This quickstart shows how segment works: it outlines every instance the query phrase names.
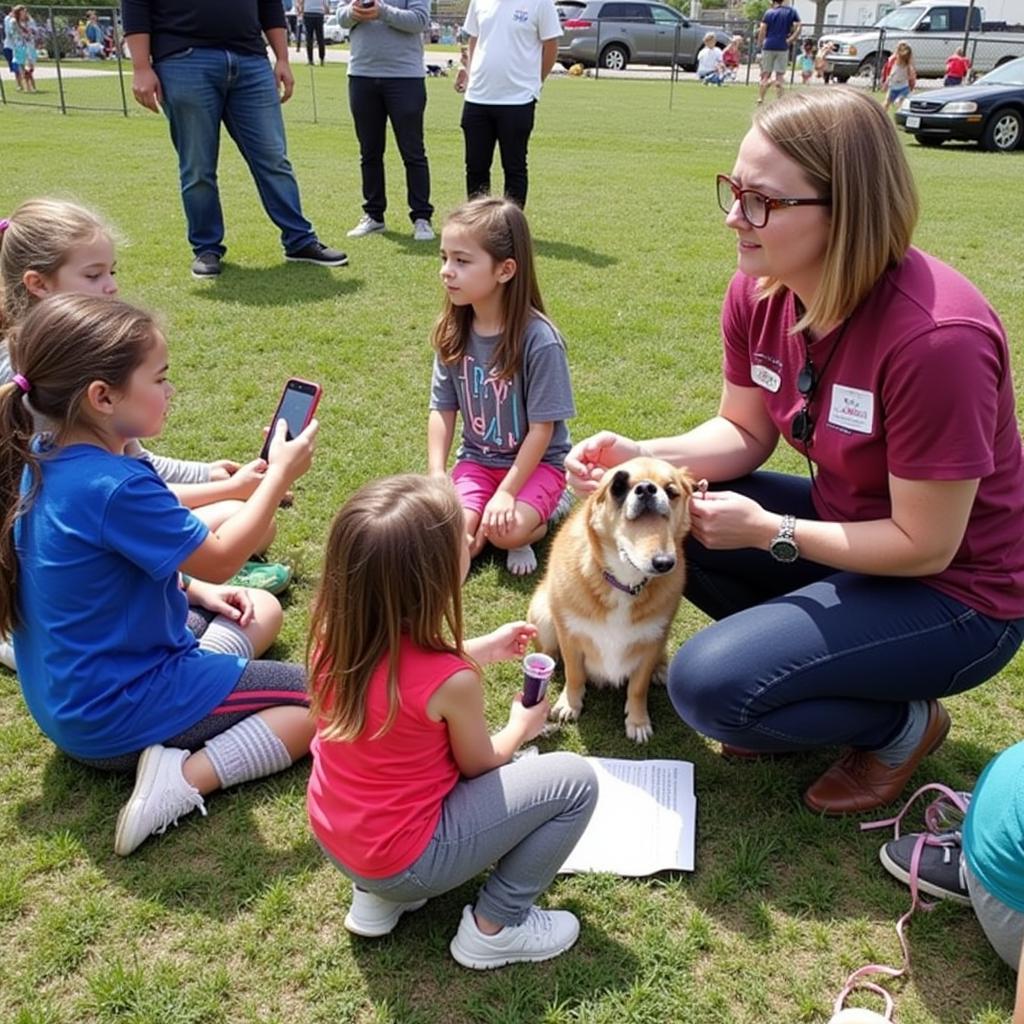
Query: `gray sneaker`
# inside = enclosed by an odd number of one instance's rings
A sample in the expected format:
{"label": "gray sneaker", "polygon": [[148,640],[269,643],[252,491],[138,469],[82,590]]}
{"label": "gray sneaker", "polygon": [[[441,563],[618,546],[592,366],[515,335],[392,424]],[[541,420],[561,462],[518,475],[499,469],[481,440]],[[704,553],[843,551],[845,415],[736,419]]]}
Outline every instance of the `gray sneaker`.
{"label": "gray sneaker", "polygon": [[466,905],[464,909],[458,930],[450,945],[450,952],[457,962],[470,969],[485,970],[520,962],[540,962],[557,956],[571,947],[579,936],[580,926],[578,919],[568,911],[546,911],[532,906],[526,919],[519,926],[506,926],[494,935],[486,935],[477,928],[472,907]]}
{"label": "gray sneaker", "polygon": [[386,226],[384,221],[379,221],[367,215],[365,213],[355,227],[347,232],[347,237],[363,237],[374,233],[383,232]]}
{"label": "gray sneaker", "polygon": [[435,240],[436,236],[429,220],[421,218],[414,221],[413,238],[417,241],[430,241]]}
{"label": "gray sneaker", "polygon": [[199,280],[212,278],[220,275],[222,269],[220,256],[213,252],[202,252],[195,257],[191,265],[191,273],[192,277]]}
{"label": "gray sneaker", "polygon": [[937,835],[929,833],[908,834],[884,844],[879,851],[879,858],[883,866],[891,875],[907,885],[911,884],[915,848],[921,842],[920,858],[916,866],[916,883],[920,891],[938,898],[969,905],[971,901],[963,870],[961,838],[960,832],[953,831]]}

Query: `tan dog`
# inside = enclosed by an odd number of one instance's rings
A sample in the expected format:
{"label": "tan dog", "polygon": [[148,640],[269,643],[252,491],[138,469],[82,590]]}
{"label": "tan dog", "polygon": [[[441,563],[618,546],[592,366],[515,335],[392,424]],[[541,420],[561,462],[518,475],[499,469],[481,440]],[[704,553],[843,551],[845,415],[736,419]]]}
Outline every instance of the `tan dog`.
{"label": "tan dog", "polygon": [[642,744],[653,734],[646,701],[652,677],[663,681],[667,663],[665,646],[669,629],[680,600],[685,580],[682,543],[690,527],[689,502],[694,485],[688,475],[660,459],[636,458],[606,472],[599,485],[553,539],[547,571],[531,600],[527,618],[538,628],[538,648],[563,660],[566,684],[552,710],[552,717],[563,722],[580,717],[586,680],[601,685],[621,686],[628,679],[624,725],[628,737]]}

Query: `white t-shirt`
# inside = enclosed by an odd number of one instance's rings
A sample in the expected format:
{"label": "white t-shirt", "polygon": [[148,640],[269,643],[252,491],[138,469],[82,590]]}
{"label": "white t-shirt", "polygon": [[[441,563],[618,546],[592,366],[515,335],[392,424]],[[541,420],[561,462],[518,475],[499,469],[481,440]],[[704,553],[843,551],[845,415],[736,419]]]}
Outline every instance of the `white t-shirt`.
{"label": "white t-shirt", "polygon": [[697,74],[701,75],[714,73],[718,67],[722,63],[723,53],[722,48],[716,47],[703,47],[698,54]]}
{"label": "white t-shirt", "polygon": [[465,31],[476,39],[466,97],[466,101],[488,105],[509,105],[529,103],[539,97],[541,89],[541,65],[542,43],[563,34],[553,0],[470,0],[464,27]]}

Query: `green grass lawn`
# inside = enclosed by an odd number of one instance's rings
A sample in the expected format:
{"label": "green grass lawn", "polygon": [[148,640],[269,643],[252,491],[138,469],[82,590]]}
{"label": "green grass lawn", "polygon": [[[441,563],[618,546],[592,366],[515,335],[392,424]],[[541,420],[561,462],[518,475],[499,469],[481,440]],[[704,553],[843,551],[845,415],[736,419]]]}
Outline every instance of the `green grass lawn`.
{"label": "green grass lawn", "polygon": [[[354,939],[342,927],[350,886],[323,858],[305,824],[306,765],[210,801],[208,819],[195,816],[123,861],[112,854],[113,821],[132,781],[83,770],[56,752],[24,711],[15,677],[0,670],[0,1018],[23,1024],[238,1022],[400,1024],[639,1024],[824,1021],[847,972],[866,961],[896,962],[894,924],[908,897],[877,863],[879,837],[859,833],[853,821],[818,819],[801,808],[798,794],[829,762],[830,752],[761,764],[729,764],[676,718],[663,691],[653,694],[654,740],[639,751],[623,737],[621,695],[592,693],[581,721],[543,745],[604,755],[686,758],[695,762],[700,815],[696,873],[631,880],[598,876],[559,878],[547,898],[580,914],[584,928],[577,948],[549,964],[477,974],[458,968],[446,951],[472,884],[435,901],[380,942]],[[340,503],[366,478],[424,467],[430,326],[440,304],[437,246],[411,242],[400,165],[391,146],[389,231],[345,246],[352,264],[336,271],[285,263],[238,153],[225,142],[220,175],[228,229],[227,269],[219,282],[192,282],[173,151],[163,121],[152,114],[73,114],[23,106],[0,109],[4,155],[0,215],[31,194],[74,196],[102,210],[122,231],[119,278],[123,295],[162,312],[178,394],[160,451],[195,458],[254,457],[284,378],[295,374],[323,383],[320,443],[314,468],[298,485],[294,508],[282,511],[273,554],[299,569],[276,657],[298,660],[327,524]],[[736,255],[713,196],[713,175],[729,168],[753,107],[754,90],[677,84],[671,110],[668,83],[560,78],[546,89],[531,150],[530,213],[545,300],[567,339],[578,405],[575,438],[606,426],[641,436],[682,431],[713,413],[719,388],[718,309]],[[924,207],[917,242],[969,275],[1002,314],[1020,370],[1024,365],[1024,273],[1020,258],[1020,186],[1024,155],[993,156],[966,146],[929,150],[908,144]],[[998,962],[968,910],[943,905],[910,926],[915,977],[896,986],[900,1024],[1004,1024],[1011,1013],[1013,975]],[[316,124],[306,67],[287,115],[290,147],[308,214],[326,242],[340,246],[361,212],[357,153],[340,66],[316,71]],[[988,758],[1024,734],[1020,658],[982,689],[950,701],[954,732],[918,776],[969,789]],[[439,221],[462,197],[462,145],[451,79],[430,80],[427,137]],[[486,557],[467,583],[468,627],[475,634],[524,614],[531,589]],[[119,106],[117,78],[67,81],[68,94],[81,106]],[[518,685],[514,665],[487,673],[489,715],[499,725]],[[702,625],[701,615],[684,606],[673,634],[679,642]],[[800,472],[799,459],[779,454],[776,466]],[[39,101],[54,101],[56,83],[43,81]]]}

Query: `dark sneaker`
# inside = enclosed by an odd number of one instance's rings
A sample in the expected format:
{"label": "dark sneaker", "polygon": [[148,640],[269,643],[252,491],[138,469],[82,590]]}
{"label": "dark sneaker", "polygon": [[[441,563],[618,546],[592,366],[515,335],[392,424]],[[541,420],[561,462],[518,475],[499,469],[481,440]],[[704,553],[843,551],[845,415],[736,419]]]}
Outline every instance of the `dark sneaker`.
{"label": "dark sneaker", "polygon": [[329,247],[318,241],[314,241],[303,248],[293,253],[287,254],[285,258],[289,261],[310,263],[330,267],[339,267],[348,264],[348,258],[345,253]]}
{"label": "dark sneaker", "polygon": [[917,886],[920,891],[936,897],[964,904],[971,904],[962,866],[961,836],[959,832],[950,832],[937,835],[929,833],[910,834],[884,844],[879,851],[880,861],[888,872],[905,884],[911,885],[914,852],[918,843],[922,842],[919,861],[917,865]]}
{"label": "dark sneaker", "polygon": [[213,252],[204,252],[197,255],[191,264],[191,273],[193,278],[200,279],[212,278],[220,275],[222,269],[220,256]]}

